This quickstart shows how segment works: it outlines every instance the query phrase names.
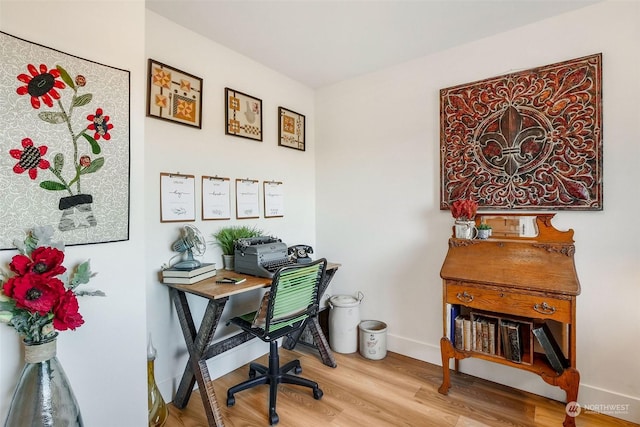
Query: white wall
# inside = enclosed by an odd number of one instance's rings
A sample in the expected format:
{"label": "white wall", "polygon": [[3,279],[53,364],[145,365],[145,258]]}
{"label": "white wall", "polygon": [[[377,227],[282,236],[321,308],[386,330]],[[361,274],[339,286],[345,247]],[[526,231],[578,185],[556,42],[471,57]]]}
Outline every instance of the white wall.
{"label": "white wall", "polygon": [[[582,287],[577,310],[577,363],[582,377],[579,402],[588,404],[629,403],[629,413],[615,415],[640,422],[640,366],[637,362],[640,322],[639,227],[628,225],[640,207],[638,185],[640,174],[637,164],[640,153],[638,119],[640,55],[637,48],[640,38],[640,5],[634,2],[606,2],[378,72],[318,90],[316,107],[317,173],[317,225],[318,247],[345,264],[334,280],[334,291],[351,294],[359,290],[366,294],[361,309],[362,317],[382,320],[388,323],[388,349],[440,365],[439,339],[442,335],[442,291],[439,271],[446,252],[452,221],[449,211],[439,211],[439,89],[599,52],[603,52],[604,208],[603,212],[558,212],[553,224],[559,229],[575,229],[577,269]],[[542,382],[538,376],[481,361],[471,360],[461,362],[462,371],[562,400],[565,393]]]}
{"label": "white wall", "polygon": [[[604,149],[605,207],[603,212],[559,213],[554,223],[559,229],[575,229],[577,269],[583,286],[578,309],[578,366],[582,375],[580,403],[631,403],[631,413],[619,416],[640,422],[637,354],[640,318],[637,312],[640,296],[638,266],[640,229],[626,225],[640,207],[637,185],[640,132],[637,127],[640,65],[638,54],[640,12],[636,3],[607,2],[314,92],[309,89],[145,10],[142,1],[85,2],[86,7],[78,7],[78,2],[0,0],[0,29],[28,40],[131,71],[131,240],[124,242],[67,249],[69,261],[90,256],[98,276],[92,284],[106,291],[109,297],[81,300],[81,311],[87,322],[78,331],[62,333],[58,354],[73,385],[88,426],[113,426],[113,407],[118,407],[118,425],[144,425],[146,421],[145,349],[147,328],[158,349],[156,376],[167,401],[172,397],[186,360],[182,336],[165,287],[157,282],[157,269],[173,255],[169,245],[178,235],[180,224],[159,223],[159,172],[173,172],[282,180],[286,186],[285,218],[219,222],[198,220],[194,223],[208,236],[222,224],[255,224],[289,243],[311,243],[319,255],[344,264],[334,279],[334,293],[365,292],[361,315],[389,323],[389,349],[437,364],[441,363],[438,344],[441,333],[441,282],[438,274],[445,252],[451,224],[449,212],[438,210],[439,162],[438,92],[440,88],[602,51],[604,78]],[[202,130],[145,117],[146,59],[150,57],[204,78],[204,113]],[[224,135],[224,86],[244,91],[263,100],[265,140],[261,143]],[[19,341],[11,329],[3,326],[0,331],[0,420],[4,417],[22,362]],[[463,361],[464,371],[563,400],[563,394],[544,384],[536,376],[478,361]],[[277,147],[276,111],[279,104],[307,115],[307,152]],[[221,356],[211,375],[216,377],[266,351],[258,342]],[[220,262],[220,250],[209,245],[204,261]],[[252,294],[231,308],[236,311],[255,302]],[[193,299],[196,318],[205,310],[201,301]],[[11,256],[2,252],[3,264]]]}
{"label": "white wall", "polygon": [[[0,29],[12,35],[84,58],[131,71],[130,136],[131,160],[130,189],[131,193],[130,220],[130,237],[129,241],[66,248],[66,261],[69,265],[90,258],[92,269],[99,274],[89,284],[106,292],[107,298],[81,298],[80,311],[86,323],[75,331],[62,332],[58,339],[58,357],[72,385],[86,425],[95,427],[119,425],[147,425],[145,282],[144,265],[145,244],[143,223],[145,217],[143,200],[135,195],[144,193],[143,145],[144,141],[144,77],[146,70],[144,60],[144,2],[140,0],[89,2],[32,1],[0,1]],[[0,365],[0,420],[4,420],[23,364],[20,340],[12,328],[0,324],[0,346],[2,358]],[[15,253],[4,250],[0,255],[0,261],[4,266]],[[1,141],[3,154],[8,150],[5,141]]]}
{"label": "white wall", "polygon": [[[157,272],[175,253],[169,248],[178,236],[183,223],[160,223],[158,178],[161,172],[178,172],[196,175],[196,220],[193,224],[200,229],[209,242],[214,240],[210,235],[220,227],[232,224],[256,225],[270,235],[278,236],[287,244],[307,243],[315,247],[315,180],[314,95],[312,90],[273,71],[169,21],[153,12],[147,11],[145,56],[203,78],[203,107],[202,130],[151,118],[145,118],[146,140],[145,160],[147,185],[144,200],[146,211],[145,235],[147,244],[146,261],[147,323],[157,348],[156,379],[165,397],[170,401],[175,391],[187,360],[184,341],[166,287],[158,282]],[[261,218],[256,220],[201,221],[201,180],[202,175],[230,177],[234,188],[236,178],[260,179],[260,194]],[[224,87],[229,87],[261,99],[263,110],[263,142],[225,135]],[[278,146],[278,105],[306,115],[306,152]],[[215,378],[267,352],[269,347],[257,340],[222,355],[209,364],[211,376]],[[285,213],[283,218],[263,218],[263,180],[275,180],[284,182]],[[225,310],[216,340],[230,331],[224,327],[224,320],[231,315],[256,309],[261,292],[257,291],[241,298],[233,298]],[[202,260],[216,263],[222,268],[220,248],[209,244]],[[204,298],[193,297],[190,301],[198,325],[206,306]],[[235,206],[235,193],[233,188],[231,205]],[[231,218],[236,218],[234,206]]]}

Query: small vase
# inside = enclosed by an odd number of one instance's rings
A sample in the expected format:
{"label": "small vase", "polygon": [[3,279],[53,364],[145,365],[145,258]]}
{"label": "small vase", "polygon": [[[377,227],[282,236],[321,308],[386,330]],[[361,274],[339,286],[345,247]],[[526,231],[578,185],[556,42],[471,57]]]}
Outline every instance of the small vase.
{"label": "small vase", "polygon": [[154,363],[156,356],[156,349],[154,348],[150,336],[149,338],[147,358],[148,390],[148,423],[149,427],[163,427],[168,417],[168,409],[164,400],[156,384],[154,372]]}
{"label": "small vase", "polygon": [[77,194],[70,196],[60,198],[58,209],[63,212],[58,227],[60,231],[68,231],[76,229],[94,227],[97,225],[97,221],[92,211],[92,196],[88,194]]}
{"label": "small vase", "polygon": [[79,427],[84,425],[79,407],[67,377],[56,356],[56,337],[46,341],[30,345],[25,343],[25,364],[12,399],[4,427],[56,427],[60,426]]}
{"label": "small vase", "polygon": [[478,230],[475,225],[475,221],[471,220],[455,220],[455,226],[454,224],[455,232],[455,237],[461,239],[472,239],[476,238],[478,234]]}
{"label": "small vase", "polygon": [[223,260],[223,265],[225,270],[234,270],[234,255],[228,255],[222,254]]}

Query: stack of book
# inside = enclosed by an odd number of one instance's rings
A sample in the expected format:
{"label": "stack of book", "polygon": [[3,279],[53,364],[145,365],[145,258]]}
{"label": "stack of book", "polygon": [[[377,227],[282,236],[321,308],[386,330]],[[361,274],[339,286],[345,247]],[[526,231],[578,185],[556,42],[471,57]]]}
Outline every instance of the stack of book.
{"label": "stack of book", "polygon": [[163,283],[180,284],[193,284],[212,277],[217,274],[215,263],[202,263],[201,266],[193,269],[180,269],[172,267],[162,270]]}

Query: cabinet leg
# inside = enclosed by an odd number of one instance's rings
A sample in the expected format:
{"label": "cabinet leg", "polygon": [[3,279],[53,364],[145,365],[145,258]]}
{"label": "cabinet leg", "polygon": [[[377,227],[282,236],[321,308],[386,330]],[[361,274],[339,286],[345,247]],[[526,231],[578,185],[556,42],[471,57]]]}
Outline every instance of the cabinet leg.
{"label": "cabinet leg", "polygon": [[[580,375],[578,370],[574,368],[567,368],[560,376],[554,376],[542,375],[543,380],[549,384],[560,387],[566,394],[566,403],[577,402],[580,378]],[[578,414],[573,414],[571,408],[568,408],[566,417],[563,423],[563,427],[575,427],[575,416]]]}
{"label": "cabinet leg", "polygon": [[440,342],[442,362],[443,374],[443,381],[441,385],[438,390],[439,393],[446,395],[450,388],[450,374],[449,363],[450,359],[455,357],[455,351],[451,343],[448,338],[442,337]]}

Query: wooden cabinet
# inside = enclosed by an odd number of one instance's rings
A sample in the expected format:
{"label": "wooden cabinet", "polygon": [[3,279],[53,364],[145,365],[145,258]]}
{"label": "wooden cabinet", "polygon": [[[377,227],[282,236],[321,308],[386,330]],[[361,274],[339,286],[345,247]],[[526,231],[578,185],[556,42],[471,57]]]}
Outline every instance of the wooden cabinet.
{"label": "wooden cabinet", "polygon": [[[460,359],[473,357],[532,372],[540,376],[544,381],[565,391],[567,402],[577,402],[580,375],[576,367],[576,297],[581,292],[573,258],[575,250],[572,230],[564,232],[556,230],[551,224],[552,214],[534,216],[537,233],[536,237],[499,236],[485,240],[450,238],[448,252],[441,270],[443,282],[443,315],[444,335],[441,341],[443,380],[439,393],[447,394],[450,388],[449,360],[454,357],[456,370]],[[498,325],[504,320],[514,320],[525,326],[520,330],[524,353],[521,362],[516,362],[504,356],[501,339],[496,338],[496,351],[492,353],[456,348],[453,342],[451,311],[452,306],[466,313],[495,318]],[[559,373],[551,367],[544,352],[536,348],[536,340],[531,331],[533,327],[544,323],[553,325],[558,332],[558,341],[568,362],[568,367]],[[575,426],[575,418],[567,415],[564,421],[563,426]],[[519,220],[520,215],[512,215],[514,219]],[[483,220],[480,216],[475,220],[479,222]]]}

